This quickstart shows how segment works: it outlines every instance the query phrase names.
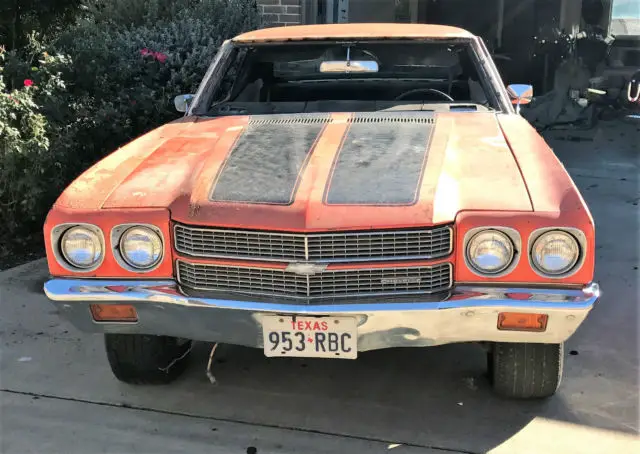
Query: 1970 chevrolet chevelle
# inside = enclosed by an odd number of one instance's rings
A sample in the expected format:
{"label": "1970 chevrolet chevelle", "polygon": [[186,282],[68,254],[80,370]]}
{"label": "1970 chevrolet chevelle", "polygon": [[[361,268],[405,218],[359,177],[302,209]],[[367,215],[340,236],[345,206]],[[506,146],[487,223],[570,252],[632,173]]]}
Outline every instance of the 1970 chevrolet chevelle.
{"label": "1970 chevrolet chevelle", "polygon": [[223,43],[195,94],[176,96],[175,105],[185,115],[132,141],[87,170],[66,189],[49,212],[44,228],[50,278],[44,290],[63,315],[82,331],[104,333],[108,360],[117,379],[130,383],[166,383],[181,373],[193,341],[235,344],[263,349],[266,356],[356,359],[359,352],[396,347],[424,347],[461,342],[478,342],[488,351],[489,376],[497,394],[521,399],[554,395],[562,379],[563,344],[583,322],[601,294],[594,281],[594,222],[582,196],[549,146],[519,113],[520,105],[533,99],[530,85],[505,86],[482,40],[462,29],[436,25],[406,24],[338,24],[262,29],[237,36]]}

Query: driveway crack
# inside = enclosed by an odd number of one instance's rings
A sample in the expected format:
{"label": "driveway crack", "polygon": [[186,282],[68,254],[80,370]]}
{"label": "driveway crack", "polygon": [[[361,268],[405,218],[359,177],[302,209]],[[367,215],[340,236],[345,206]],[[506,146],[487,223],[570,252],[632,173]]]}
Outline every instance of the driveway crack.
{"label": "driveway crack", "polygon": [[143,406],[134,405],[123,403],[110,403],[77,398],[59,396],[48,394],[20,391],[2,388],[0,392],[25,396],[43,398],[115,408],[122,408],[130,410],[170,415],[217,422],[232,423],[256,427],[284,430],[293,432],[304,433],[334,437],[341,437],[347,439],[388,444],[388,445],[395,444],[413,448],[428,449],[444,453],[465,454],[483,454],[478,451],[470,451],[448,448],[440,446],[409,443],[396,440],[387,440],[380,438],[360,436],[336,432],[331,432],[312,429],[274,424],[250,422],[239,419],[214,417],[195,415],[183,412],[155,409]]}

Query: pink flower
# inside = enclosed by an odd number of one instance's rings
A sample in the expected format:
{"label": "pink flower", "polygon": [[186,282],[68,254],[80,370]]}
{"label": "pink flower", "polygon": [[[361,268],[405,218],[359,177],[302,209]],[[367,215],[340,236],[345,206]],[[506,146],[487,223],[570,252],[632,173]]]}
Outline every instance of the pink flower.
{"label": "pink flower", "polygon": [[30,87],[34,85],[34,82],[30,79],[25,79],[24,82],[24,86],[26,87]]}
{"label": "pink flower", "polygon": [[167,59],[167,55],[160,52],[156,52],[154,55],[157,61],[161,63],[165,63]]}
{"label": "pink flower", "polygon": [[136,101],[134,100],[132,100],[131,103],[131,105],[136,105]]}
{"label": "pink flower", "polygon": [[148,49],[148,48],[144,48],[140,50],[140,54],[144,57],[149,56],[151,56],[156,60],[161,63],[165,63],[167,59],[167,55],[161,52],[156,52]]}

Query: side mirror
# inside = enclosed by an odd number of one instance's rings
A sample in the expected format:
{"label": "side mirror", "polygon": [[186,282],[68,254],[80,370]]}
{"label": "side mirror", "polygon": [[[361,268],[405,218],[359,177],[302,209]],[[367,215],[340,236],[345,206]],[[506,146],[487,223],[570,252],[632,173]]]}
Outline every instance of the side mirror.
{"label": "side mirror", "polygon": [[179,95],[174,98],[174,105],[177,111],[180,112],[186,112],[188,109],[190,104],[194,97],[194,95],[192,94],[182,94],[184,95]]}
{"label": "side mirror", "polygon": [[533,95],[533,88],[531,85],[521,84],[512,84],[507,87],[507,91],[511,99],[512,104],[516,105],[516,112],[519,113],[520,111],[520,105],[528,104],[532,101]]}

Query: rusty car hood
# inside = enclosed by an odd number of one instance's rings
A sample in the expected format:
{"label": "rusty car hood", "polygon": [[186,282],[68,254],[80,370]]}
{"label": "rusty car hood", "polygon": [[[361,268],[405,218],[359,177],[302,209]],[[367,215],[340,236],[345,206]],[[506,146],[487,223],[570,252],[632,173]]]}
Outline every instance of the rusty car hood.
{"label": "rusty car hood", "polygon": [[466,210],[532,211],[532,203],[520,170],[495,114],[488,112],[431,113],[427,112],[383,112],[379,113],[242,116],[216,118],[187,118],[168,124],[130,143],[90,169],[68,188],[57,203],[64,205],[100,209],[160,207],[169,209],[173,220],[192,224],[273,229],[307,230],[405,227],[453,222],[458,212]]}

